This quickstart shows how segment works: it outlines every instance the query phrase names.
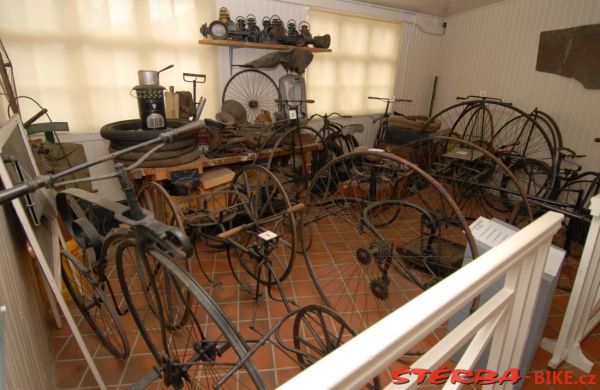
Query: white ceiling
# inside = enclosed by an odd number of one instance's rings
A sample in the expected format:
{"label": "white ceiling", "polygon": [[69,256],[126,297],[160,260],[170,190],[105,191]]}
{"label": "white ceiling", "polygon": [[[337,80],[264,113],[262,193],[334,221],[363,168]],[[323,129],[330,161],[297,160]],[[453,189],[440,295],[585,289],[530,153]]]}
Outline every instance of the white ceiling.
{"label": "white ceiling", "polygon": [[358,0],[360,2],[383,6],[421,13],[442,17],[447,16],[484,6],[505,0]]}

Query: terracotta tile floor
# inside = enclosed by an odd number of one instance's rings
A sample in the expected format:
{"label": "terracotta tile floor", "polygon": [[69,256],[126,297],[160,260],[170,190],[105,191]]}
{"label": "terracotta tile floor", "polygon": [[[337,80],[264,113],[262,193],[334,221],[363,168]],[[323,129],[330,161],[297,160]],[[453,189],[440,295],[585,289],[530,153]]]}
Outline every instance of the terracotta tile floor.
{"label": "terracotta tile floor", "polygon": [[[283,305],[270,299],[261,298],[256,308],[248,293],[241,288],[231,273],[224,252],[213,252],[199,245],[198,249],[205,269],[211,279],[220,283],[219,287],[210,286],[196,264],[192,264],[191,272],[209,291],[245,338],[258,338],[256,333],[248,327],[256,309],[256,329],[264,333],[288,312]],[[155,363],[129,314],[121,318],[128,335],[132,353],[127,360],[118,360],[110,355],[100,344],[78,312],[72,310],[87,345],[105,382],[109,389],[126,388],[148,371]],[[55,358],[56,376],[56,387],[62,389],[93,389],[97,386],[68,327],[58,329],[51,324],[51,347]],[[253,360],[268,388],[274,388],[300,372],[296,362],[268,343],[253,356]],[[333,258],[343,258],[349,248],[344,244],[350,233],[336,228],[335,224],[321,223],[318,229],[313,231],[312,260],[316,266],[327,267],[334,263]],[[317,292],[310,281],[309,274],[302,258],[297,256],[293,272],[282,285],[286,296],[301,305],[320,303]],[[544,335],[552,338],[558,334],[570,293],[557,288]],[[582,344],[584,352],[596,363],[593,373],[600,375],[600,326]],[[398,292],[399,306],[419,294],[419,289],[407,281]],[[531,366],[532,370],[544,370],[551,354],[539,349]],[[560,286],[570,286],[577,262],[569,261],[563,269]],[[417,347],[426,348],[445,334],[445,327],[440,327]],[[573,370],[575,377],[582,372],[564,363],[559,369]],[[289,322],[282,327],[282,338],[291,331]],[[526,381],[524,388],[539,387],[531,380]],[[352,324],[360,326],[368,321],[363,318]],[[164,388],[157,382],[148,388],[155,389]],[[594,389],[598,386],[583,386],[569,388]],[[561,389],[560,385],[548,386],[549,389]],[[114,271],[111,278],[117,286],[116,276]],[[382,380],[385,384],[389,379],[383,373]],[[404,365],[398,362],[392,369]]]}

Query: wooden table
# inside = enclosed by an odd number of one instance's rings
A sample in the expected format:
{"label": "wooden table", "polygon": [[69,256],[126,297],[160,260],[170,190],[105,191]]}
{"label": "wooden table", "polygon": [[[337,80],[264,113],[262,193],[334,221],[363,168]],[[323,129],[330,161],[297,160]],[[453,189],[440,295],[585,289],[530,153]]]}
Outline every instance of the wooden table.
{"label": "wooden table", "polygon": [[[142,179],[145,181],[154,181],[158,182],[170,179],[171,173],[191,169],[197,169],[201,175],[206,168],[223,166],[244,163],[251,163],[256,160],[266,160],[274,151],[274,157],[280,157],[292,155],[292,150],[285,148],[279,148],[275,151],[271,148],[262,150],[259,154],[252,152],[241,154],[213,158],[209,158],[203,155],[197,160],[184,164],[175,165],[170,167],[144,168],[134,168],[131,172],[134,179]],[[310,161],[308,154],[314,151],[322,150],[323,146],[321,143],[310,143],[302,146],[305,156],[306,161]],[[297,152],[301,147],[296,147]]]}

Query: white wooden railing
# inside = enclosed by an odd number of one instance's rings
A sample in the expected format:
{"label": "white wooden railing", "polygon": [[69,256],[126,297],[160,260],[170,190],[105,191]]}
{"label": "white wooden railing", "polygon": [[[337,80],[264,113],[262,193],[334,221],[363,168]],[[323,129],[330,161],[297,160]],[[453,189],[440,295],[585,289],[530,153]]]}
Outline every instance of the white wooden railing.
{"label": "white wooden railing", "polygon": [[576,276],[559,335],[556,340],[548,339],[542,339],[542,347],[554,354],[547,365],[552,368],[557,368],[564,360],[589,374],[593,367],[593,363],[581,350],[580,343],[584,340],[600,321],[600,194],[592,198],[590,208],[592,220]]}
{"label": "white wooden railing", "polygon": [[[410,366],[415,368],[434,369],[446,362],[458,349],[472,340],[456,367],[471,370],[491,340],[491,350],[486,368],[502,373],[519,365],[529,331],[539,288],[552,237],[558,231],[562,218],[561,214],[549,212],[497,246],[426,291],[323,358],[281,386],[280,390],[303,389],[353,389],[361,387],[386,369],[413,346],[445,322],[482,292],[504,277],[504,286],[477,310]],[[414,388],[416,377],[404,376],[412,381],[404,385],[388,385],[392,389]],[[447,388],[459,387],[459,383],[453,385],[446,383]]]}

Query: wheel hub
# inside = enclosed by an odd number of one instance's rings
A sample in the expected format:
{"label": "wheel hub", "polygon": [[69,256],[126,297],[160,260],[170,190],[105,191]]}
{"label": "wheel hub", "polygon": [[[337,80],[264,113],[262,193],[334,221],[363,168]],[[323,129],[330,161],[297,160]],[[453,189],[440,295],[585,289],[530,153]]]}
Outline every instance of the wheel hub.
{"label": "wheel hub", "polygon": [[188,374],[186,370],[180,365],[177,363],[181,363],[177,359],[173,359],[163,355],[163,360],[162,365],[164,374],[163,375],[163,381],[166,386],[172,386],[175,388],[182,388],[184,384],[182,379],[187,378]]}
{"label": "wheel hub", "polygon": [[371,260],[371,256],[368,250],[364,248],[360,248],[357,250],[356,257],[358,262],[363,265],[367,265],[369,264]]}
{"label": "wheel hub", "polygon": [[258,101],[254,100],[250,100],[248,103],[249,107],[253,109],[259,108],[258,107]]}
{"label": "wheel hub", "polygon": [[371,252],[374,253],[375,261],[378,267],[381,272],[386,272],[387,268],[391,258],[392,252],[390,244],[386,241],[377,240],[379,241],[371,244]]}
{"label": "wheel hub", "polygon": [[214,362],[218,356],[220,356],[220,352],[218,350],[217,346],[217,342],[204,340],[194,345],[194,349],[198,357],[197,361]]}
{"label": "wheel hub", "polygon": [[380,277],[374,279],[370,281],[370,289],[373,295],[379,300],[386,300],[389,296],[389,286],[390,282],[387,277]]}

